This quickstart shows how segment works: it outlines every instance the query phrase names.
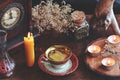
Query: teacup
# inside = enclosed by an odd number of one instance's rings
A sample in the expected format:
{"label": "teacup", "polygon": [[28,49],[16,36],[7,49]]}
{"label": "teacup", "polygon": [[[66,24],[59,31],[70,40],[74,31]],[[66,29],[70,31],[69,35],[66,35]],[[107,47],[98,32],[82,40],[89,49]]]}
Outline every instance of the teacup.
{"label": "teacup", "polygon": [[68,59],[69,61],[72,55],[72,53],[71,49],[66,46],[62,45],[54,45],[50,47],[45,51],[45,55],[42,59],[43,62],[47,62],[51,64],[51,66],[53,66],[55,68],[61,68],[65,67],[66,63],[67,65]]}

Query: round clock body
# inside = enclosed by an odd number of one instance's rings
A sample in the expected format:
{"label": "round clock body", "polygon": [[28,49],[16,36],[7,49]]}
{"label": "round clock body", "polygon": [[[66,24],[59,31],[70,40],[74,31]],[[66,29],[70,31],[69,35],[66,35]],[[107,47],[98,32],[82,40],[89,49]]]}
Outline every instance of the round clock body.
{"label": "round clock body", "polygon": [[0,29],[7,31],[8,35],[7,36],[8,44],[10,47],[8,48],[11,48],[16,45],[20,42],[22,41],[23,36],[25,36],[30,29],[31,23],[32,21],[31,16],[32,0],[0,0]]}
{"label": "round clock body", "polygon": [[0,20],[1,18],[0,23],[3,29],[7,30],[11,30],[21,24],[21,21],[24,21],[22,20],[24,16],[24,9],[22,5],[23,4],[17,3],[11,3],[13,4],[9,4],[2,12],[0,18],[1,16]]}

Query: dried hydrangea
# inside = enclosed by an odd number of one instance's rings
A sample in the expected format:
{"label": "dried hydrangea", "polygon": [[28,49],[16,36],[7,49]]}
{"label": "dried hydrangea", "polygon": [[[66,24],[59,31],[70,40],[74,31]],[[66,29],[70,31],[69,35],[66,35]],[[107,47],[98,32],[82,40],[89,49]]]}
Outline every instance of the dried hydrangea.
{"label": "dried hydrangea", "polygon": [[68,29],[73,26],[73,25],[71,17],[71,13],[73,9],[72,9],[70,4],[66,4],[66,3],[67,2],[63,1],[60,6],[58,3],[53,2],[53,0],[48,0],[46,1],[40,1],[42,2],[38,5],[37,5],[32,8],[32,18],[34,26],[34,27],[38,27],[36,28],[40,31],[38,32],[43,32],[44,30],[48,30],[53,29],[59,32],[67,32]]}

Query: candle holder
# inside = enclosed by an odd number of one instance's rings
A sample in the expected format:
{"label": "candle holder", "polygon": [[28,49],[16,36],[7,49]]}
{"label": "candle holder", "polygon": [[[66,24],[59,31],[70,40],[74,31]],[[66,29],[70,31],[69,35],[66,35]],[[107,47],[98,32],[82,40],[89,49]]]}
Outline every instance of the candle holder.
{"label": "candle holder", "polygon": [[101,62],[104,69],[109,70],[110,70],[114,67],[115,63],[115,60],[114,59],[110,57],[105,57],[107,58],[103,58]]}
{"label": "candle holder", "polygon": [[120,44],[120,36],[116,35],[112,35],[108,37],[107,40],[108,42],[115,45],[116,44]]}
{"label": "candle holder", "polygon": [[101,47],[97,45],[90,45],[90,47],[89,45],[87,49],[89,53],[91,56],[98,56],[99,55],[101,51]]}
{"label": "candle holder", "polygon": [[[88,46],[93,45],[97,45],[101,47],[100,55],[95,57],[90,57],[89,55],[85,55],[85,62],[88,67],[89,68],[93,71],[99,74],[106,76],[115,77],[119,77],[120,75],[120,53],[115,51],[115,53],[111,51],[114,51],[114,48],[113,48],[106,43],[107,39],[105,38],[101,38],[96,40],[95,40],[91,42]],[[85,51],[86,54],[91,54],[87,51]],[[116,51],[120,51],[120,49],[118,50]],[[110,47],[112,48],[107,48]]]}
{"label": "candle holder", "polygon": [[7,34],[8,33],[3,30],[0,30],[0,75],[4,77],[8,77],[12,75],[13,73],[14,67],[15,69],[15,64],[13,60],[9,55],[7,51],[6,46],[7,38],[6,40]]}

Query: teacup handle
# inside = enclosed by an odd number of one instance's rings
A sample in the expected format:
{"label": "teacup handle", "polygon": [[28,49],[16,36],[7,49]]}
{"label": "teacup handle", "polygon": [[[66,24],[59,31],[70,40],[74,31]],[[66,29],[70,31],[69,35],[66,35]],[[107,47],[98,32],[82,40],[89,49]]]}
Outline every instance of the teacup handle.
{"label": "teacup handle", "polygon": [[[49,63],[50,63],[49,59],[47,59],[45,55],[41,57],[41,63],[46,63],[44,62]],[[41,47],[40,50],[43,54],[44,52],[44,51]]]}
{"label": "teacup handle", "polygon": [[49,59],[48,59],[44,56],[42,56],[41,59],[41,63],[50,63]]}

